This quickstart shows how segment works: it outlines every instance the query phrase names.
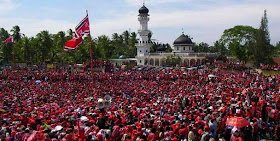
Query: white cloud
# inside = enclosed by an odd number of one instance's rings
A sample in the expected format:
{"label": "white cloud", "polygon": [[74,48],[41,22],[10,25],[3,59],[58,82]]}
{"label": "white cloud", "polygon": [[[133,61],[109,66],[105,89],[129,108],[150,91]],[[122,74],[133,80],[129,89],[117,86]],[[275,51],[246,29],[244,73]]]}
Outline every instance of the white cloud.
{"label": "white cloud", "polygon": [[4,3],[14,1],[12,0],[0,0],[0,3]]}
{"label": "white cloud", "polygon": [[[66,31],[71,28],[75,28],[75,24],[66,21],[58,20],[52,20],[48,19],[44,20],[31,19],[19,18],[6,18],[5,21],[0,21],[0,25],[4,27],[5,29],[9,31],[14,25],[18,25],[21,29],[21,32],[25,34],[30,37],[31,36],[36,36],[36,34],[43,30],[47,30],[51,33],[54,34],[62,30],[62,31]],[[12,23],[13,25],[10,24]]]}
{"label": "white cloud", "polygon": [[[258,29],[264,8],[268,10],[269,28],[273,45],[279,40],[280,30],[278,27],[280,23],[280,18],[279,11],[280,5],[273,3],[262,4],[258,3],[247,3],[249,4],[235,5],[216,5],[211,6],[202,5],[198,8],[194,9],[181,9],[168,11],[161,9],[159,4],[157,11],[150,12],[151,18],[149,24],[150,28],[153,32],[153,37],[165,43],[171,43],[181,34],[181,28],[184,28],[185,32],[193,37],[195,42],[206,42],[212,45],[215,41],[219,39],[223,31],[236,25],[250,25]],[[46,20],[22,18],[8,18],[0,15],[0,25],[6,29],[10,29],[15,25],[19,25],[23,33],[25,33],[29,36],[33,36],[43,30],[48,30],[52,33],[56,33],[61,30],[66,31],[70,28],[74,28],[78,21],[69,21],[46,19]],[[137,8],[135,11],[124,13],[114,13],[110,16],[115,18],[106,19],[102,20],[100,19],[96,19],[96,16],[90,17],[91,23],[91,31],[93,36],[96,37],[104,34],[110,36],[115,32],[120,33],[126,30],[137,31],[139,24],[137,17]],[[125,0],[128,2],[142,2],[142,0]],[[152,2],[158,2],[161,0],[149,0]],[[164,0],[160,2],[171,2],[171,0]],[[183,0],[174,0],[178,2]]]}
{"label": "white cloud", "polygon": [[14,0],[0,0],[0,12],[3,12],[8,10],[12,10],[18,7],[20,5]]}
{"label": "white cloud", "polygon": [[[178,29],[184,28],[186,33],[192,35],[194,38],[194,40],[207,42],[211,44],[215,41],[219,39],[224,29],[230,28],[236,25],[250,25],[258,28],[262,14],[263,14],[263,8],[260,6],[255,7],[241,6],[234,6],[232,7],[228,7],[198,11],[196,10],[183,10],[166,13],[157,13],[151,14],[151,27],[154,28],[180,28]],[[269,13],[270,17],[269,18],[270,22],[277,22],[280,17],[277,13],[278,6],[271,6],[270,9],[271,13]],[[277,27],[273,26],[275,27],[270,27],[271,31],[275,31]],[[270,32],[275,36],[276,36],[274,32]],[[166,37],[165,40],[169,40]]]}
{"label": "white cloud", "polygon": [[[245,5],[232,5],[224,6],[208,7],[208,10],[204,7],[200,9],[196,10],[180,10],[167,12],[165,11],[158,11],[150,14],[151,16],[149,24],[152,31],[155,29],[159,29],[178,28],[177,33],[170,34],[160,30],[155,30],[158,32],[153,32],[153,38],[156,38],[163,42],[167,42],[172,43],[175,38],[181,33],[181,28],[184,28],[186,34],[188,34],[192,36],[196,42],[206,42],[210,44],[218,40],[225,29],[230,28],[236,25],[249,25],[258,28],[260,23],[261,18],[263,15],[263,10],[267,8],[268,12],[269,27],[273,45],[278,40],[280,33],[280,29],[278,28],[280,16],[278,13],[280,6],[268,4],[266,5],[250,4]],[[121,32],[130,28],[135,31],[136,31],[139,26],[139,22],[137,20],[137,10],[135,13],[131,13],[123,16],[118,16],[114,19],[110,19],[98,22],[93,25],[93,31],[98,35],[105,34],[110,36],[113,32]]]}
{"label": "white cloud", "polygon": [[130,5],[138,5],[138,6],[140,5],[145,1],[145,4],[148,5],[155,5],[167,3],[173,3],[184,2],[188,2],[193,1],[195,0],[125,0],[126,3]]}

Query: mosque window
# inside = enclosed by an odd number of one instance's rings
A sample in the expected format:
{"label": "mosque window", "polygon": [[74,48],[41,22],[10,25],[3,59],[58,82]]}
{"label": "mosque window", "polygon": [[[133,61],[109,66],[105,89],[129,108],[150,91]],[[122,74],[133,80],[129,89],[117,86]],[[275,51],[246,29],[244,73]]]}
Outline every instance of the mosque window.
{"label": "mosque window", "polygon": [[179,50],[179,47],[177,47],[177,50]]}
{"label": "mosque window", "polygon": [[141,49],[140,52],[142,52]]}
{"label": "mosque window", "polygon": [[185,50],[185,47],[182,49]]}

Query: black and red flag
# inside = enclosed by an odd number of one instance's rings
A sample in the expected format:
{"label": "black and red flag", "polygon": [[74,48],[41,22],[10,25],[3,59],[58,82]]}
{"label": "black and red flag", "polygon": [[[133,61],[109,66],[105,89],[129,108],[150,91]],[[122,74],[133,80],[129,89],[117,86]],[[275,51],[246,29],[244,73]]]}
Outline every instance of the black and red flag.
{"label": "black and red flag", "polygon": [[79,38],[80,37],[81,37],[85,35],[86,34],[90,34],[90,25],[88,15],[88,13],[85,18],[75,27],[75,31]]}
{"label": "black and red flag", "polygon": [[77,48],[78,48],[78,47],[82,42],[83,41],[82,37],[79,37],[75,34],[73,38],[65,43],[64,47],[64,51],[73,50]]}
{"label": "black and red flag", "polygon": [[90,26],[89,22],[88,13],[85,18],[75,27],[75,33],[72,39],[66,42],[64,47],[64,51],[73,50],[73,49],[77,49],[80,44],[82,43],[83,39],[82,37],[87,34],[88,36],[90,33]]}

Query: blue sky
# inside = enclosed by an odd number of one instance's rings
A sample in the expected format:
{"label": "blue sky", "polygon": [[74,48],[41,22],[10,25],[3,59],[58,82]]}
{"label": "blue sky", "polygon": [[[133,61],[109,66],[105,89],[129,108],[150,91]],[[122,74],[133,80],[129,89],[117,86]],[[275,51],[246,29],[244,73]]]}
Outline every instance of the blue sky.
{"label": "blue sky", "polygon": [[[271,43],[274,44],[279,41],[280,33],[280,0],[145,0],[146,5],[150,11],[150,18],[149,27],[153,34],[153,38],[163,43],[172,43],[182,32],[182,27],[185,33],[193,37],[193,41],[198,43],[205,42],[211,45],[219,39],[225,29],[230,28],[236,25],[249,25],[258,28],[265,9],[267,9],[268,15]],[[47,30],[54,34],[61,30],[66,31],[71,28],[73,29],[76,25],[85,15],[87,9],[89,12],[91,27],[91,32],[94,37],[105,34],[110,37],[115,32],[120,33],[126,30],[137,31],[139,24],[137,20],[138,9],[142,6],[144,0],[0,0],[0,27],[10,30],[15,25],[19,25],[22,33],[24,33],[28,36],[34,36],[39,32],[43,30]]]}

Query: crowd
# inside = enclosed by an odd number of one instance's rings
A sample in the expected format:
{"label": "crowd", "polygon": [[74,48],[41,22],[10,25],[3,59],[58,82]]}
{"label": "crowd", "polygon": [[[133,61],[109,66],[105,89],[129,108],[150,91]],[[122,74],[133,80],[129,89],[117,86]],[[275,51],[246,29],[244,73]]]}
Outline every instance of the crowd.
{"label": "crowd", "polygon": [[231,69],[243,71],[249,68],[243,63],[241,62],[235,63],[237,62],[226,62],[222,64],[220,64],[216,63],[216,67],[220,68],[221,69]]}
{"label": "crowd", "polygon": [[261,64],[259,68],[263,70],[273,70],[277,71],[280,70],[280,66],[278,65],[267,65]]}
{"label": "crowd", "polygon": [[[211,69],[199,70],[185,70],[172,68],[160,69],[153,69],[145,71],[130,70],[111,73],[105,72],[98,72],[91,76],[89,72],[69,72],[68,69],[36,70],[22,68],[20,69],[6,69],[1,72],[0,79],[0,136],[1,141],[100,141],[154,141],[158,140],[169,141],[251,141],[266,139],[279,140],[280,134],[279,120],[280,116],[279,112],[280,104],[279,98],[280,86],[279,82],[280,76],[268,77],[253,73],[215,71]],[[243,117],[251,124],[241,128],[229,126],[225,122],[232,117]],[[98,100],[106,95],[110,95],[112,99],[109,107],[103,108],[98,107]],[[215,78],[209,78],[209,74],[215,74]]]}

